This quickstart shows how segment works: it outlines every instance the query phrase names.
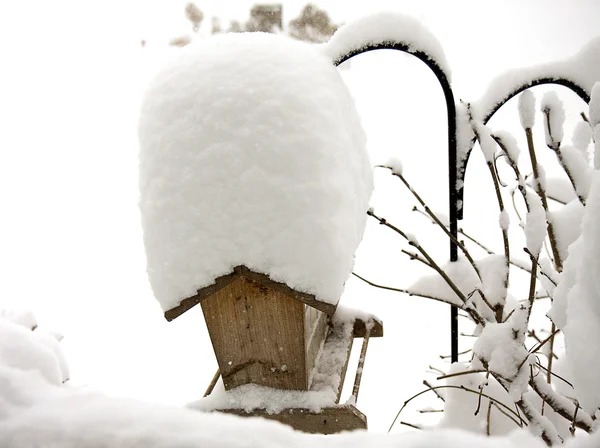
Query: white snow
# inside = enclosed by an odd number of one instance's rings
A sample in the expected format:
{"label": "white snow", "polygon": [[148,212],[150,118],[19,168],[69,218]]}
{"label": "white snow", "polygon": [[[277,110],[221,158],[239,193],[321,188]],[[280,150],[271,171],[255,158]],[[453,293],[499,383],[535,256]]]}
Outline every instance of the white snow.
{"label": "white snow", "polygon": [[[49,384],[39,372],[29,369],[37,363],[19,368],[5,366],[0,359],[0,438],[2,446],[13,448],[77,448],[86,447],[105,448],[142,446],[149,448],[192,448],[197,447],[226,448],[324,447],[339,448],[390,448],[400,446],[408,448],[436,448],[442,446],[468,448],[516,448],[520,447],[543,448],[543,442],[522,430],[511,431],[514,424],[492,409],[491,434],[506,435],[501,438],[489,438],[463,431],[449,429],[393,434],[358,432],[329,436],[303,434],[278,423],[255,418],[245,418],[218,413],[208,413],[135,401],[128,399],[110,397],[81,388],[75,389]],[[588,439],[572,439],[566,444],[567,448],[590,448],[598,442],[600,434],[596,434]],[[22,346],[22,336],[18,336],[12,341]],[[495,395],[487,386],[485,392]],[[26,330],[11,322],[13,326]]]}
{"label": "white snow", "polygon": [[593,86],[589,106],[589,118],[591,126],[594,127],[600,123],[600,81],[597,81]]}
{"label": "white snow", "polygon": [[486,162],[493,162],[495,153],[497,149],[497,144],[492,137],[490,129],[486,126],[481,123],[477,123],[476,127],[479,139],[480,147],[483,153]]}
{"label": "white snow", "polygon": [[519,95],[518,102],[518,106],[519,116],[521,124],[524,129],[530,129],[534,127],[535,121],[535,101],[536,103],[535,95],[529,90],[525,90]]}
{"label": "white snow", "polygon": [[372,186],[372,171],[365,148],[365,137],[352,98],[334,66],[316,47],[279,35],[249,33],[220,35],[188,45],[160,71],[146,93],[143,101],[139,128],[140,150],[140,204],[149,278],[155,295],[164,310],[172,308],[238,265],[244,265],[298,290],[313,294],[322,301],[336,304],[354,264],[353,256],[363,234]]}
{"label": "white snow", "polygon": [[555,295],[557,303],[553,306],[552,315],[557,325],[561,325],[565,336],[567,359],[572,364],[572,380],[583,409],[593,414],[600,405],[600,390],[598,386],[598,372],[600,368],[600,279],[598,275],[600,271],[600,236],[597,228],[600,217],[600,172],[595,172],[583,218],[581,237],[569,248],[569,255]]}
{"label": "white snow", "polygon": [[[441,267],[458,288],[470,302],[474,303],[482,316],[490,321],[495,321],[494,313],[482,299],[481,294],[477,290],[482,290],[491,305],[504,304],[506,297],[506,288],[505,283],[506,265],[503,255],[491,255],[475,261],[481,276],[481,282],[476,272],[466,258],[461,257],[455,262],[448,262]],[[408,289],[411,293],[432,296],[451,303],[461,305],[462,303],[455,293],[441,276],[437,274],[433,274],[422,277],[411,285]]]}
{"label": "white snow", "polygon": [[399,158],[395,157],[390,157],[385,164],[385,166],[389,167],[395,175],[396,174],[402,175],[403,171],[403,166],[402,162]]}
{"label": "white snow", "polygon": [[[60,349],[54,346],[48,336],[30,330],[7,319],[0,318],[0,366],[10,368],[36,372],[50,384],[61,385],[68,373],[65,362],[57,354]],[[0,383],[0,398],[9,392],[5,390],[6,385]]]}
{"label": "white snow", "polygon": [[569,293],[577,281],[577,273],[580,265],[583,249],[583,240],[579,237],[568,249],[569,256],[565,261],[563,265],[563,270],[560,274],[558,283],[553,295],[552,307],[547,316],[555,323],[558,328],[563,329],[567,323],[567,306]]}
{"label": "white snow", "polygon": [[563,104],[555,91],[549,91],[544,94],[540,105],[540,109],[545,115],[543,120],[546,139],[546,145],[553,149],[559,148],[564,136],[564,129],[565,113]]}
{"label": "white snow", "polygon": [[[513,331],[514,325],[512,319],[504,323],[488,323],[473,346],[473,351],[475,358],[487,362],[488,366],[490,370],[509,380],[513,380],[513,384],[523,386],[511,390],[511,396],[515,402],[520,398],[521,394],[525,392],[527,385],[527,380],[529,371],[527,362],[519,371],[518,369],[521,364],[529,355],[523,344],[523,340],[514,337]],[[525,381],[523,385],[519,380],[518,376],[524,376]],[[473,367],[479,368],[476,362]]]}
{"label": "white snow", "polygon": [[504,255],[490,255],[480,260],[475,261],[478,267],[481,275],[482,287],[484,293],[489,303],[494,306],[498,304],[504,304],[506,300],[507,290],[505,283],[507,267]]}
{"label": "white snow", "polygon": [[[457,140],[457,164],[460,170],[460,167],[464,168],[463,164],[472,146],[472,142],[475,138],[474,131],[470,121],[469,110],[466,103],[461,102],[456,104],[456,128]],[[457,175],[458,182],[462,182],[460,171]]]}
{"label": "white snow", "polygon": [[571,183],[567,178],[561,177],[553,177],[546,180],[546,193],[549,198],[555,199],[565,204],[566,204],[577,198],[575,192]]}
{"label": "white snow", "polygon": [[495,131],[493,135],[503,144],[506,150],[507,154],[513,162],[518,163],[520,154],[520,149],[514,136],[506,131]]}
{"label": "white snow", "polygon": [[259,408],[270,414],[275,414],[290,408],[298,408],[307,409],[313,412],[319,412],[325,407],[335,406],[335,391],[331,390],[323,391],[311,391],[283,390],[265,387],[254,384],[246,384],[229,391],[225,391],[220,381],[214,391],[207,397],[188,404],[189,409],[207,412],[215,410],[234,409],[241,409],[249,413]]}
{"label": "white snow", "polygon": [[567,260],[569,247],[579,236],[581,231],[580,226],[584,211],[584,207],[578,199],[574,199],[558,210],[548,212],[548,219],[552,221],[558,249],[562,260]]}
{"label": "white snow", "polygon": [[599,124],[594,127],[594,140],[595,144],[594,159],[594,167],[596,170],[600,170],[600,124]]}
{"label": "white snow", "polygon": [[590,95],[593,85],[600,77],[600,36],[593,39],[572,57],[562,60],[525,68],[514,69],[499,75],[491,82],[482,97],[473,105],[476,119],[485,119],[498,104],[502,103],[519,87],[528,85],[535,79],[556,79],[561,78],[573,81],[584,89]]}
{"label": "white snow", "polygon": [[[484,386],[483,393],[494,398],[493,402],[499,402],[513,409],[514,405],[508,394],[491,375],[486,381],[485,374],[479,373],[470,373],[445,379],[445,384],[453,387],[448,389],[440,389],[445,392],[445,398],[444,411],[438,427],[459,429],[479,434],[485,434],[487,423],[487,411],[490,399],[482,396],[480,413],[474,415],[478,405],[478,395],[473,393],[458,389],[454,387],[464,387],[478,392],[480,386]],[[496,406],[492,406],[490,421],[490,435],[495,436],[504,436],[515,430],[518,426],[501,412]],[[447,374],[452,374],[470,371],[470,367],[462,363],[453,363]],[[506,412],[505,408],[499,408]]]}
{"label": "white snow", "polygon": [[410,244],[414,246],[418,246],[419,244],[419,242],[415,234],[410,233],[406,233],[407,240]]}
{"label": "white snow", "polygon": [[323,52],[333,61],[339,60],[344,56],[354,51],[386,43],[398,43],[406,45],[411,52],[423,52],[436,62],[450,82],[451,74],[444,52],[440,43],[434,35],[419,21],[409,16],[391,12],[382,12],[363,17],[339,28],[327,43],[323,45]]}
{"label": "white snow", "polygon": [[582,152],[586,161],[589,161],[588,147],[593,135],[593,130],[591,126],[586,122],[582,120],[578,122],[575,126],[573,130],[572,141],[572,145],[577,149]]}
{"label": "white snow", "polygon": [[502,230],[506,231],[509,229],[510,223],[510,216],[506,210],[503,210],[499,215],[499,225]]}
{"label": "white snow", "polygon": [[27,309],[16,309],[12,308],[10,309],[0,309],[0,319],[6,319],[12,322],[20,325],[31,330],[33,330],[38,327],[37,319],[32,311]]}
{"label": "white snow", "polygon": [[571,146],[565,145],[561,147],[561,154],[565,165],[569,171],[578,196],[585,200],[588,196],[591,182],[591,178],[594,170],[590,167],[588,162],[580,151]]}
{"label": "white snow", "polygon": [[[436,274],[432,274],[420,278],[408,288],[412,292],[436,297],[457,305],[461,305],[462,303],[453,290],[448,285],[440,275]],[[467,296],[478,284],[478,279],[476,273],[473,268],[465,258],[460,257],[456,262],[448,262],[441,267],[464,295]],[[476,293],[474,295],[480,296]]]}
{"label": "white snow", "polygon": [[333,321],[334,325],[343,325],[349,323],[354,324],[355,321],[359,320],[365,322],[368,326],[370,322],[377,322],[382,323],[381,318],[367,311],[360,309],[350,307],[343,305],[341,305],[336,308],[335,314],[333,316]]}
{"label": "white snow", "polygon": [[547,227],[546,216],[540,197],[535,193],[528,190],[527,193],[527,201],[530,207],[530,209],[527,214],[525,228],[526,243],[527,247],[532,254],[537,257],[541,250],[546,235]]}

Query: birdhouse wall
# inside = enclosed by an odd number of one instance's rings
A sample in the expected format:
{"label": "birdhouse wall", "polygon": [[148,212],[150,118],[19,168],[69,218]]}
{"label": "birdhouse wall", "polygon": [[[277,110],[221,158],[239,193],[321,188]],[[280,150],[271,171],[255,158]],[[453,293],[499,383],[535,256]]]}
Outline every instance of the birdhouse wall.
{"label": "birdhouse wall", "polygon": [[250,383],[286,390],[308,390],[308,375],[306,357],[305,326],[305,305],[281,292],[244,277],[239,277],[230,284],[202,302],[202,307],[213,346],[226,390]]}
{"label": "birdhouse wall", "polygon": [[328,315],[308,305],[304,305],[305,309],[304,329],[305,335],[306,369],[309,379],[308,383],[309,389],[311,382],[311,373],[315,365],[317,357],[327,335],[328,327]]}

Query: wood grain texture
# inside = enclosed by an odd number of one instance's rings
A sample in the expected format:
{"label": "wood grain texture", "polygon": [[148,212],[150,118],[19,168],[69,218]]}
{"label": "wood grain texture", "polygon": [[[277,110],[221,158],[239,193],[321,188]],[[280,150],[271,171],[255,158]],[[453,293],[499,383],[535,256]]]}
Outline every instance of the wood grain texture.
{"label": "wood grain texture", "polygon": [[248,278],[241,276],[202,302],[202,306],[212,344],[215,352],[226,390],[250,383],[280,389],[306,390],[308,377],[306,369],[304,331],[304,304],[287,295]]}
{"label": "wood grain texture", "polygon": [[218,411],[241,416],[256,417],[261,417],[272,420],[275,420],[290,426],[297,430],[308,433],[325,434],[333,434],[345,431],[350,431],[360,429],[367,430],[367,417],[352,405],[345,406],[323,408],[321,412],[314,412],[304,409],[286,409],[277,414],[269,414],[263,410],[258,410],[248,413],[242,410],[224,410]]}
{"label": "wood grain texture", "polygon": [[[329,318],[326,314],[316,310],[314,310],[318,315],[315,322],[311,324],[308,329],[305,321],[305,330],[306,334],[305,338],[306,346],[306,372],[310,375],[315,366],[319,352],[329,331]],[[306,311],[305,313],[305,319],[307,318]]]}
{"label": "wood grain texture", "polygon": [[287,286],[286,284],[274,281],[267,275],[254,272],[244,266],[237,266],[231,273],[217,278],[214,283],[198,290],[195,295],[182,300],[179,305],[165,312],[164,315],[167,321],[171,321],[201,302],[217,293],[223,288],[228,285],[237,278],[242,277],[251,279],[265,286],[278,291],[286,295],[321,311],[332,317],[338,305],[331,304],[319,301],[314,295],[297,291]]}

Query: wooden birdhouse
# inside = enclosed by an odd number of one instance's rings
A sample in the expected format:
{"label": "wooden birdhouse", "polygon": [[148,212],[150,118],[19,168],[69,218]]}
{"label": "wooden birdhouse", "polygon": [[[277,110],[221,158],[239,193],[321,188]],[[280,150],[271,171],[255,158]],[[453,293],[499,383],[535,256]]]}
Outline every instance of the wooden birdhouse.
{"label": "wooden birdhouse", "polygon": [[[305,431],[328,433],[366,427],[366,417],[354,408],[364,360],[362,355],[349,405],[339,405],[353,337],[364,337],[364,351],[370,337],[383,335],[380,321],[357,317],[336,308],[353,267],[355,253],[364,232],[373,180],[360,119],[348,90],[330,58],[317,47],[280,35],[261,33],[223,34],[189,45],[160,71],[145,93],[140,115],[140,206],[150,285],[168,320],[172,320],[197,304],[201,304],[227,398],[236,397],[242,401],[223,403],[210,409],[276,419]],[[265,394],[261,403],[244,403],[243,392],[248,389]],[[280,401],[277,409],[273,408],[275,394]],[[207,401],[215,401],[216,393]]]}
{"label": "wooden birdhouse", "polygon": [[[316,412],[300,408],[290,408],[272,415],[259,408],[249,414],[239,409],[220,409],[224,411],[242,415],[261,416],[281,421],[306,432],[331,433],[367,427],[366,417],[355,408],[369,337],[382,337],[383,329],[381,322],[372,318],[358,318],[351,315],[336,318],[336,306],[318,300],[315,296],[297,291],[282,283],[273,281],[266,275],[254,272],[243,266],[237,266],[232,273],[216,279],[214,284],[201,289],[193,296],[182,301],[180,305],[165,312],[166,319],[171,321],[197,304],[201,304],[225,389],[230,390],[246,384],[254,384],[284,391],[325,391],[329,388],[333,392],[330,405]],[[364,341],[352,395],[348,405],[339,405],[353,339],[361,336]]]}

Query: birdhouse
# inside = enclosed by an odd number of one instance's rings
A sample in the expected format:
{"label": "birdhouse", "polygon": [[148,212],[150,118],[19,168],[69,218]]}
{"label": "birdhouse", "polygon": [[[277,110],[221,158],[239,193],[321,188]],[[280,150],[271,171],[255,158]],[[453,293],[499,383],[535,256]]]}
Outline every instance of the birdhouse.
{"label": "birdhouse", "polygon": [[[339,404],[353,338],[364,337],[364,352],[370,337],[383,335],[381,322],[369,317],[360,318],[337,307],[354,262],[354,254],[363,234],[373,178],[365,146],[366,139],[351,97],[331,59],[320,48],[279,35],[244,33],[214,37],[184,47],[157,75],[145,94],[140,117],[140,205],[149,279],[154,293],[169,322],[199,303],[203,311],[227,399],[210,409],[276,419],[304,431],[328,433],[366,427],[366,417],[354,407],[363,368],[360,364],[349,405]],[[265,400],[251,405],[243,399],[245,391],[259,392]]]}
{"label": "birdhouse", "polygon": [[[166,320],[173,320],[197,304],[201,305],[225,389],[230,390],[246,384],[253,384],[285,391],[333,391],[331,405],[317,412],[299,408],[290,408],[276,414],[270,414],[260,410],[248,413],[238,409],[221,409],[243,415],[259,415],[281,421],[304,431],[327,433],[356,429],[366,429],[366,417],[354,407],[357,396],[369,338],[383,336],[382,323],[374,318],[358,318],[348,314],[336,319],[336,306],[316,300],[315,296],[297,291],[282,283],[273,281],[266,275],[254,272],[243,266],[237,266],[232,273],[215,279],[215,283],[199,290],[196,295],[182,301],[180,305],[165,312]],[[352,342],[355,337],[362,337],[364,341],[350,404],[338,406],[349,360]]]}

